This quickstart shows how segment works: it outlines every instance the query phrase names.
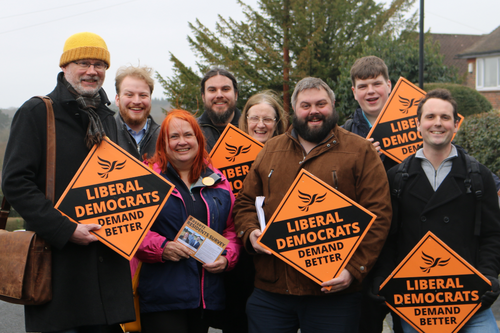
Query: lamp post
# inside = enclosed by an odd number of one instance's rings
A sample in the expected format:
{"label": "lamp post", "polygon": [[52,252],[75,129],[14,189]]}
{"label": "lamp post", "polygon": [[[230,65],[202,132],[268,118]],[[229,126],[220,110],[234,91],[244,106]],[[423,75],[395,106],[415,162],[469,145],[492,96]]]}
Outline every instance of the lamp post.
{"label": "lamp post", "polygon": [[424,85],[424,0],[420,0],[420,22],[419,43],[419,86],[422,90],[423,89]]}

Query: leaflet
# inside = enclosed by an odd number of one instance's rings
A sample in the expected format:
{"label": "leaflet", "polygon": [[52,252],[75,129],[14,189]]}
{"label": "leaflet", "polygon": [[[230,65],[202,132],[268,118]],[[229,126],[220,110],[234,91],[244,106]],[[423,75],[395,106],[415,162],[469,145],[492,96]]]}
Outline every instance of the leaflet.
{"label": "leaflet", "polygon": [[204,264],[205,263],[212,263],[216,261],[229,243],[229,240],[224,237],[209,227],[190,215],[176,236],[174,240],[189,248],[190,252],[190,256]]}

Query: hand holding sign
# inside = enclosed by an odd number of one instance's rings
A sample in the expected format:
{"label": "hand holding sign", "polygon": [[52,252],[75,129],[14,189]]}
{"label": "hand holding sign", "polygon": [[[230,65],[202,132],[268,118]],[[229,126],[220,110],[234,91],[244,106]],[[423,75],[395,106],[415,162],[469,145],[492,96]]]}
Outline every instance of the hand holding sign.
{"label": "hand holding sign", "polygon": [[91,231],[98,230],[102,227],[101,226],[97,224],[90,224],[88,225],[78,224],[77,227],[74,232],[70,238],[70,241],[76,244],[81,245],[87,245],[93,242],[97,241],[97,239],[94,235],[89,232]]}
{"label": "hand holding sign", "polygon": [[344,269],[343,270],[340,274],[340,276],[331,280],[325,282],[320,285],[324,288],[322,288],[321,291],[327,293],[339,292],[349,287],[354,279],[352,275],[348,270]]}
{"label": "hand holding sign", "polygon": [[258,229],[257,229],[253,231],[252,231],[249,238],[253,247],[256,252],[262,254],[266,254],[271,255],[272,253],[268,250],[259,244],[257,240],[262,235],[262,231]]}

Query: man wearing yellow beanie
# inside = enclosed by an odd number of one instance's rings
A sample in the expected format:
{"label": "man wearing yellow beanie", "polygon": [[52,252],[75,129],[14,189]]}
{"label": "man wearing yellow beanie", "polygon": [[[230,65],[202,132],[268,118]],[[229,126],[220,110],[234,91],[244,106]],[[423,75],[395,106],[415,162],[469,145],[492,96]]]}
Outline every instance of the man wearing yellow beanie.
{"label": "man wearing yellow beanie", "polygon": [[[24,103],[14,117],[4,159],[2,188],[6,198],[25,220],[27,230],[34,231],[52,246],[52,277],[53,295],[51,301],[43,305],[25,306],[26,332],[111,332],[117,323],[133,321],[135,316],[129,265],[128,261],[97,240],[90,231],[99,229],[101,225],[75,224],[53,207],[53,203],[45,198],[46,124],[46,104],[39,99],[33,98]],[[48,96],[52,99],[55,118],[56,136],[56,158],[55,203],[61,196],[94,144],[99,144],[105,134],[115,142],[117,133],[113,112],[107,108],[110,103],[102,87],[106,71],[110,64],[110,54],[103,39],[94,33],[84,32],[75,34],[67,39],[59,64],[62,70],[57,77],[57,86]]]}

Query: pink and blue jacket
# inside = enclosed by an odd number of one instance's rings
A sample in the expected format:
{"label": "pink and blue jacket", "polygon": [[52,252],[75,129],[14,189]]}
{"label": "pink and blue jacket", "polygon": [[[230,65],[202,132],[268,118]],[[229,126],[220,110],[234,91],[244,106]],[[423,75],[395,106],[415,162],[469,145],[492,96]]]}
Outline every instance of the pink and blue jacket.
{"label": "pink and blue jacket", "polygon": [[[192,258],[180,260],[179,262],[165,261],[162,258],[163,249],[167,242],[173,240],[188,217],[185,203],[177,187],[168,199],[150,230],[140,246],[131,265],[133,271],[139,260],[143,262],[139,280],[140,309],[142,313],[186,309],[192,309],[200,307],[210,310],[222,310],[225,306],[225,293],[223,283],[223,274],[212,274],[203,269],[199,269],[197,261]],[[234,197],[229,182],[219,170],[207,168],[198,181],[192,188],[200,187],[200,193],[207,210],[207,225],[230,241],[223,254],[228,262],[226,270],[231,270],[236,265],[242,245],[235,232],[232,216]],[[211,177],[216,180],[212,186],[206,186],[200,180],[205,177]],[[167,179],[169,179],[156,165],[152,168]],[[175,172],[170,165],[170,171]]]}

